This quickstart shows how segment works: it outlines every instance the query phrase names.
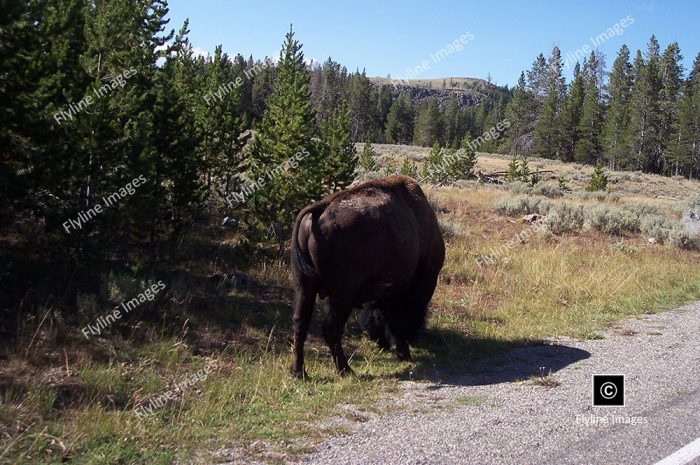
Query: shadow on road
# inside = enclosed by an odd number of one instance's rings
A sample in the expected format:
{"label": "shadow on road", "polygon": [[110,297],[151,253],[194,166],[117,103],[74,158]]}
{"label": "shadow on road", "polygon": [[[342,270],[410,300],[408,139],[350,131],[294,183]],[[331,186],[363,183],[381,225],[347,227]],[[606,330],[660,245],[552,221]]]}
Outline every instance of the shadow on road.
{"label": "shadow on road", "polygon": [[589,358],[591,354],[585,350],[545,341],[527,341],[523,340],[509,341],[481,338],[471,338],[467,335],[452,330],[430,329],[419,345],[425,349],[419,356],[415,357],[416,365],[401,375],[403,379],[424,380],[442,384],[471,386],[496,384],[527,379],[534,376],[549,375],[581,360]]}

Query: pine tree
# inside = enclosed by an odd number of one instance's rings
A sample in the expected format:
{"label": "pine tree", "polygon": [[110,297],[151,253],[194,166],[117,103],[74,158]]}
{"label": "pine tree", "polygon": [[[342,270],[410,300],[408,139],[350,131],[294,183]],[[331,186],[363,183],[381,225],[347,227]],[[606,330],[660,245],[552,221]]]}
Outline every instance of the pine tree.
{"label": "pine tree", "polygon": [[668,152],[667,147],[671,145],[673,136],[673,129],[678,116],[676,113],[678,102],[680,96],[682,83],[683,68],[681,64],[682,58],[678,44],[673,41],[664,51],[660,59],[659,129],[659,137],[662,152],[661,159],[658,163],[658,170],[673,169],[673,165],[667,166],[667,156]]}
{"label": "pine tree", "polygon": [[416,179],[418,176],[418,170],[416,164],[410,158],[406,157],[403,162],[399,170],[399,174],[406,176]]}
{"label": "pine tree", "polygon": [[637,52],[633,66],[634,83],[630,99],[630,124],[628,128],[628,136],[631,143],[631,150],[633,158],[632,168],[659,173],[661,158],[659,100],[660,83],[659,78],[659,48],[657,40],[653,35],[649,41],[646,61],[642,56],[641,52]]}
{"label": "pine tree", "polygon": [[436,141],[432,147],[424,164],[421,174],[421,180],[426,179],[433,183],[438,183],[446,181],[446,168],[444,165],[444,154],[442,149]]}
{"label": "pine tree", "polygon": [[377,170],[377,165],[375,160],[376,154],[368,138],[363,145],[363,149],[359,157],[358,162],[359,167],[366,173],[373,172]]}
{"label": "pine tree", "polygon": [[[91,224],[92,231],[81,230],[81,234],[94,233],[94,237],[102,240],[101,249],[116,250],[122,260],[128,260],[134,242],[153,239],[162,217],[159,212],[164,174],[163,148],[171,138],[161,141],[156,139],[166,135],[157,128],[154,86],[158,83],[160,71],[156,63],[167,55],[171,47],[165,47],[175,34],[173,29],[165,35],[167,7],[163,0],[144,0],[138,9],[128,0],[117,0],[110,2],[97,2],[94,8],[86,8],[85,25],[86,48],[80,62],[92,80],[83,93],[96,95],[96,88],[109,95],[95,99],[94,105],[74,121],[85,142],[81,154],[80,182],[81,204],[92,206],[102,198],[116,192],[137,177],[143,176],[147,183],[108,209]],[[124,75],[128,70],[131,77],[120,86],[117,76]]]}
{"label": "pine tree", "polygon": [[323,64],[321,68],[321,92],[318,98],[316,109],[318,122],[322,126],[326,121],[332,117],[335,110],[343,99],[343,90],[348,78],[346,69],[340,64],[334,61],[329,57]]}
{"label": "pine tree", "polygon": [[589,191],[595,191],[606,190],[608,182],[608,178],[603,168],[602,164],[598,163],[594,167],[594,172],[588,185],[586,188]]}
{"label": "pine tree", "polygon": [[388,143],[405,144],[409,144],[413,138],[414,116],[413,106],[409,95],[405,94],[398,97],[394,100],[388,113],[385,132],[385,138]]}
{"label": "pine tree", "polygon": [[382,168],[381,172],[383,176],[389,176],[397,174],[398,170],[397,161],[392,155],[388,155],[385,162],[384,166]]}
{"label": "pine tree", "polygon": [[316,143],[317,129],[314,110],[310,101],[309,77],[305,64],[301,44],[295,40],[291,26],[281,50],[276,70],[277,78],[275,88],[267,103],[267,108],[253,143],[248,160],[248,173],[249,185],[257,182],[255,190],[248,203],[253,217],[250,222],[253,230],[261,231],[271,226],[281,247],[291,227],[294,216],[303,206],[321,197],[323,193],[323,165],[329,161],[320,158],[324,153]]}
{"label": "pine tree", "polygon": [[677,104],[675,112],[677,116],[673,126],[673,131],[668,150],[668,164],[670,172],[677,175],[681,174],[690,178],[700,176],[700,53],[695,59],[690,73],[683,86],[682,94]]}
{"label": "pine tree", "polygon": [[195,75],[189,67],[194,62],[190,59],[192,51],[186,38],[187,21],[175,40],[175,54],[168,56],[163,65],[157,72],[154,89],[156,97],[154,104],[153,145],[153,156],[155,160],[155,170],[153,182],[153,199],[159,207],[157,213],[160,224],[153,223],[149,238],[153,242],[160,227],[172,222],[174,236],[182,232],[183,228],[193,219],[201,204],[204,192],[201,183],[204,167],[196,149],[201,140],[195,124],[196,115],[193,107],[189,103],[194,93],[198,93],[197,82],[192,80]]}
{"label": "pine tree", "polygon": [[506,182],[512,182],[516,181],[520,179],[520,167],[517,155],[514,155],[509,164],[506,172],[505,177]]}
{"label": "pine tree", "polygon": [[562,161],[569,162],[574,161],[574,153],[578,142],[579,136],[578,131],[584,104],[585,86],[584,78],[581,72],[580,64],[576,63],[573,74],[573,80],[569,88],[564,110],[562,126],[561,152],[560,156]]}
{"label": "pine tree", "polygon": [[584,66],[585,93],[580,120],[577,129],[577,143],[574,149],[574,159],[581,163],[594,163],[600,158],[602,151],[603,110],[598,80],[598,58],[594,51]]}
{"label": "pine tree", "polygon": [[629,146],[628,130],[630,121],[629,116],[629,105],[632,86],[632,67],[629,61],[630,52],[627,46],[623,45],[619,51],[611,72],[608,85],[609,101],[604,130],[604,151],[612,169],[617,169],[628,166]]}
{"label": "pine tree", "polygon": [[560,117],[562,112],[564,91],[564,79],[562,75],[562,66],[561,54],[559,48],[555,46],[547,63],[546,94],[542,103],[534,130],[534,151],[544,158],[558,158],[559,145],[561,136],[561,122]]}
{"label": "pine tree", "polygon": [[506,144],[515,155],[522,153],[530,153],[532,142],[532,132],[536,115],[535,114],[535,104],[533,94],[526,89],[525,73],[521,73],[518,83],[513,92],[513,97],[509,102],[506,108],[506,117],[511,124],[506,136]]}
{"label": "pine tree", "polygon": [[527,73],[527,89],[534,97],[539,106],[544,100],[548,93],[550,70],[544,56],[541,52],[534,61],[531,69]]}
{"label": "pine tree", "polygon": [[[239,88],[227,85],[235,79],[233,67],[228,55],[224,53],[219,45],[203,71],[204,75],[197,93],[204,92],[205,98],[200,97],[194,100],[198,131],[203,137],[198,147],[199,156],[202,162],[207,190],[207,195],[216,195],[226,199],[234,192],[239,190],[245,181],[237,176],[243,172],[242,159],[240,134],[245,130],[245,119],[241,119],[241,96]],[[181,73],[182,80],[187,80],[186,72],[194,73],[194,70],[190,69]],[[183,53],[190,54],[186,49]],[[227,90],[222,95],[222,89]],[[183,57],[185,62],[190,61]]]}
{"label": "pine tree", "polygon": [[442,118],[437,102],[434,98],[419,106],[416,112],[413,140],[414,145],[429,146],[436,142],[441,142],[442,128],[441,124]]}
{"label": "pine tree", "polygon": [[449,146],[456,146],[459,144],[461,132],[460,115],[460,110],[456,95],[452,95],[449,100],[443,116],[443,125],[442,123],[445,144]]}
{"label": "pine tree", "polygon": [[324,124],[321,141],[323,146],[324,158],[322,182],[329,192],[333,192],[344,189],[354,180],[354,175],[357,164],[357,155],[350,134],[350,117],[348,109],[343,103],[333,113],[329,120]]}
{"label": "pine tree", "polygon": [[460,148],[456,153],[452,152],[448,154],[444,157],[448,179],[452,181],[463,179],[469,179],[474,177],[474,169],[477,160],[476,153],[471,144],[471,139],[467,133],[463,139]]}
{"label": "pine tree", "polygon": [[523,181],[527,181],[528,178],[531,174],[527,157],[522,157],[520,166],[519,171],[519,176]]}
{"label": "pine tree", "polygon": [[348,81],[348,97],[347,97],[350,114],[351,122],[350,128],[352,141],[358,141],[363,140],[368,134],[373,116],[371,110],[372,109],[371,102],[372,97],[371,92],[371,84],[363,69],[362,73],[357,72],[349,76]]}

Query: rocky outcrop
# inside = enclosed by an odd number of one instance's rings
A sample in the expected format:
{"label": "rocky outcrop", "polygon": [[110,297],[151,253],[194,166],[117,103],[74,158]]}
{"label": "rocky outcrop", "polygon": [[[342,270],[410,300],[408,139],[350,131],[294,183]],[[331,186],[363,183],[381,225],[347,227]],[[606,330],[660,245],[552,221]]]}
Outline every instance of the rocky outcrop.
{"label": "rocky outcrop", "polygon": [[485,96],[484,94],[473,90],[465,89],[437,89],[424,87],[401,85],[391,86],[394,96],[410,94],[415,106],[434,99],[442,109],[448,105],[450,99],[455,95],[459,107],[462,108],[472,107],[478,105]]}

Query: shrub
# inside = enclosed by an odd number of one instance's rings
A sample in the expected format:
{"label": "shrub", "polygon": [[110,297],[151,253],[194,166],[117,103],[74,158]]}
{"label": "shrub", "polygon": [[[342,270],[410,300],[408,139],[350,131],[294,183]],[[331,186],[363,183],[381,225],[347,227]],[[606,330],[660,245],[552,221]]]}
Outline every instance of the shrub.
{"label": "shrub", "polygon": [[663,216],[663,210],[656,205],[644,203],[632,203],[628,204],[623,204],[622,208],[631,212],[635,214],[641,218],[648,215],[656,215]]}
{"label": "shrub", "polygon": [[635,253],[639,250],[634,246],[627,244],[625,241],[621,240],[611,245],[611,249],[614,251],[624,253],[630,255]]}
{"label": "shrub", "polygon": [[687,201],[688,207],[692,210],[696,210],[700,209],[700,194],[695,194]]}
{"label": "shrub", "polygon": [[669,238],[669,242],[673,245],[683,250],[700,250],[700,234],[694,233],[687,230],[680,226],[678,226],[672,229]]}
{"label": "shrub", "polygon": [[593,206],[585,209],[586,221],[596,230],[609,234],[619,235],[625,232],[630,232],[635,233],[639,231],[640,225],[639,218],[631,212],[616,208],[612,208],[607,206]]}
{"label": "shrub", "polygon": [[532,186],[524,182],[520,181],[515,181],[507,185],[509,190],[517,194],[530,194],[532,191]]}
{"label": "shrub", "polygon": [[494,211],[511,216],[515,216],[521,214],[527,214],[536,213],[542,215],[546,215],[552,207],[552,203],[544,197],[538,196],[521,196],[510,197],[510,196],[503,197],[497,200],[494,205]]}
{"label": "shrub", "polygon": [[610,192],[607,193],[606,197],[607,201],[611,202],[616,203],[620,200],[622,196],[619,193],[610,191]]}
{"label": "shrub", "polygon": [[560,235],[568,232],[577,231],[582,228],[584,221],[584,214],[583,207],[579,205],[572,205],[565,202],[555,207],[546,215],[545,220],[546,223],[554,234]]}
{"label": "shrub", "polygon": [[673,230],[677,227],[676,223],[661,215],[655,214],[649,214],[640,218],[640,229],[642,233],[656,240],[661,243],[664,243],[668,241]]}
{"label": "shrub", "polygon": [[498,199],[494,204],[494,211],[501,214],[505,214],[511,216],[513,216],[527,212],[526,197],[522,196],[511,197],[509,196],[505,196]]}
{"label": "shrub", "polygon": [[462,234],[461,228],[459,224],[447,221],[442,219],[438,219],[438,223],[443,236],[446,239],[450,239],[458,236]]}
{"label": "shrub", "polygon": [[534,194],[541,195],[552,198],[556,198],[561,197],[564,195],[563,189],[561,189],[557,186],[547,183],[541,183],[533,187],[532,191]]}

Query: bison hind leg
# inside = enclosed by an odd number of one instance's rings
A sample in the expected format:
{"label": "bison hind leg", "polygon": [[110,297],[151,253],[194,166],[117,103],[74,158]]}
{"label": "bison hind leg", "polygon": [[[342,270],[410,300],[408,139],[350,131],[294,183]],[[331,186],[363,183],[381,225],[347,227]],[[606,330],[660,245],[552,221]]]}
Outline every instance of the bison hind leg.
{"label": "bison hind leg", "polygon": [[343,376],[353,374],[353,372],[349,365],[345,354],[342,347],[342,337],[344,333],[344,328],[353,307],[345,303],[348,299],[335,299],[331,297],[329,301],[329,310],[322,328],[324,338],[331,351],[332,356],[338,372]]}

